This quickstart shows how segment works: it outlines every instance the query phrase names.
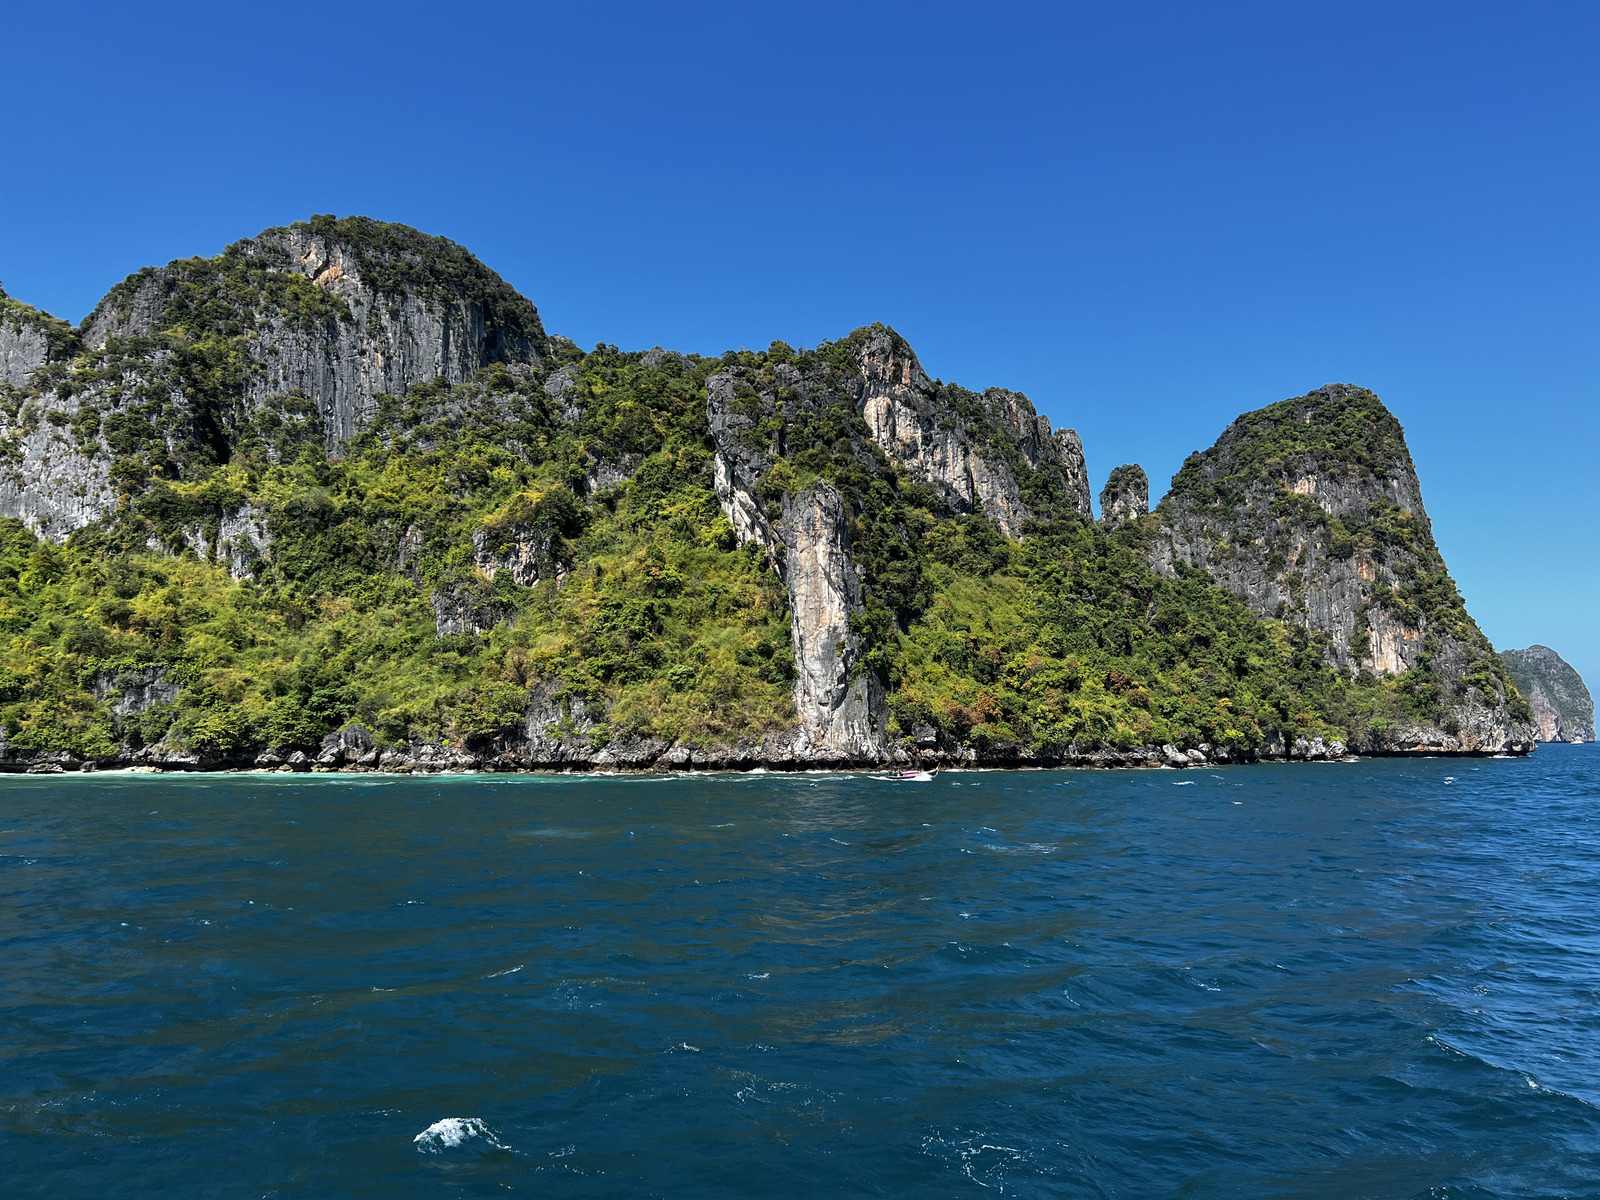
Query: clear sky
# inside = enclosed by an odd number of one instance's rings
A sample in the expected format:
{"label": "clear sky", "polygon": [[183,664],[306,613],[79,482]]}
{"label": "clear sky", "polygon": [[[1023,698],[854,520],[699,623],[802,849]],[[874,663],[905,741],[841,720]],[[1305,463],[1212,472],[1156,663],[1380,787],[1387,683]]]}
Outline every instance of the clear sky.
{"label": "clear sky", "polygon": [[1081,432],[1096,484],[1122,461],[1142,462],[1158,495],[1187,452],[1207,446],[1236,414],[1338,380],[1373,387],[1405,424],[1439,542],[1474,614],[1499,648],[1549,643],[1600,685],[1596,558],[1600,96],[1600,6],[1593,3],[1258,2],[1038,4],[709,3],[128,5],[82,0],[70,6],[7,4],[0,47],[0,277],[11,294],[76,321],[124,274],[322,211],[405,222],[463,243],[537,303],[548,327],[580,342],[714,352],[781,339],[806,346],[880,319],[907,336],[933,376],[1024,390],[1053,422]]}

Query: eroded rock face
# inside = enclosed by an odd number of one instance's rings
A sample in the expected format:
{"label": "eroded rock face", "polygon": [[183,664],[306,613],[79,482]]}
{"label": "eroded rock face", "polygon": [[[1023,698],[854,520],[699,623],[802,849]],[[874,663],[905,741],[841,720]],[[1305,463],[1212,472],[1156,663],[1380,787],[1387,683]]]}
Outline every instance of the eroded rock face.
{"label": "eroded rock face", "polygon": [[[1399,434],[1389,461],[1363,465],[1299,455],[1273,468],[1268,476],[1243,477],[1239,472],[1254,456],[1256,442],[1278,434],[1281,426],[1335,420],[1347,400],[1377,404],[1370,391],[1330,384],[1264,421],[1259,413],[1246,415],[1228,427],[1211,450],[1191,457],[1160,507],[1162,521],[1151,559],[1156,571],[1171,576],[1177,562],[1200,567],[1259,614],[1291,620],[1328,637],[1330,660],[1342,669],[1366,667],[1377,673],[1399,673],[1417,664],[1427,632],[1425,619],[1412,624],[1370,601],[1378,589],[1396,590],[1418,565],[1442,572],[1412,461]],[[1416,549],[1339,536],[1339,531],[1368,526],[1376,518],[1403,531]]]}
{"label": "eroded rock face", "polygon": [[545,530],[514,527],[507,530],[478,530],[473,535],[474,563],[491,582],[500,571],[506,571],[519,586],[532,587],[542,579],[555,579],[558,584],[568,575],[555,556],[552,535]]}
{"label": "eroded rock face", "polygon": [[110,478],[111,458],[98,438],[87,452],[78,446],[72,427],[83,407],[85,397],[62,398],[51,390],[22,401],[17,420],[0,424],[0,515],[18,519],[39,535],[58,541],[117,508],[117,491]]}
{"label": "eroded rock face", "polygon": [[709,378],[707,417],[716,448],[713,466],[715,492],[740,544],[760,544],[787,587],[797,674],[795,699],[802,725],[788,754],[768,748],[781,761],[876,761],[888,756],[885,686],[875,673],[862,669],[863,646],[850,621],[864,612],[864,579],[851,547],[852,520],[864,519],[830,483],[801,480],[788,458],[826,444],[870,475],[882,472],[884,455],[933,492],[944,512],[988,515],[1008,536],[1022,537],[1026,523],[1043,515],[1092,514],[1081,442],[1072,430],[1053,431],[1023,395],[995,388],[981,394],[932,382],[902,338],[877,326],[852,337],[846,359],[775,361],[761,374],[737,367]]}
{"label": "eroded rock face", "polygon": [[831,486],[822,484],[783,498],[781,573],[788,591],[796,668],[795,702],[802,721],[802,752],[829,759],[872,759],[882,756],[884,699],[876,674],[860,669],[861,639],[850,630],[850,617],[862,610],[861,582],[851,558],[847,516],[842,499]]}
{"label": "eroded rock face", "polygon": [[[113,289],[76,334],[65,324],[0,296],[0,474],[0,515],[18,518],[37,533],[56,540],[116,510],[119,497],[110,472],[119,451],[107,440],[106,424],[149,429],[142,437],[177,461],[224,462],[251,419],[276,404],[309,402],[329,449],[337,448],[375,415],[381,394],[404,395],[411,386],[437,379],[458,384],[493,363],[527,368],[539,364],[548,342],[534,307],[457,245],[400,227],[362,221],[328,222],[320,220],[264,232],[211,259],[191,259],[144,270]],[[221,362],[223,344],[239,369],[222,372],[226,394],[194,390],[182,356],[208,344]],[[244,559],[266,548],[241,527],[230,538]]]}
{"label": "eroded rock face", "polygon": [[1444,752],[1496,752],[1526,745],[1532,732],[1511,720],[1504,682],[1494,678],[1486,695],[1478,682],[1493,651],[1462,606],[1432,537],[1418,479],[1400,425],[1370,390],[1334,383],[1305,396],[1240,416],[1208,451],[1191,455],[1157,510],[1160,520],[1148,551],[1155,571],[1173,577],[1179,564],[1200,568],[1256,612],[1304,627],[1335,668],[1396,675],[1426,665],[1449,712],[1438,724],[1424,722],[1398,728],[1362,750],[1434,748]]}
{"label": "eroded rock face", "polygon": [[357,766],[375,766],[380,756],[373,733],[361,724],[352,722],[325,736],[316,759],[317,765],[328,766],[350,765]]}
{"label": "eroded rock face", "polygon": [[[403,270],[409,260],[431,252],[439,239],[418,239],[416,246],[373,249],[353,245],[340,235],[303,224],[269,230],[230,249],[250,268],[297,275],[329,298],[328,310],[311,317],[274,310],[258,311],[249,351],[255,364],[246,381],[244,411],[257,411],[265,399],[299,390],[317,402],[330,449],[348,439],[375,414],[379,394],[402,395],[413,385],[438,378],[459,384],[492,363],[538,363],[545,337],[530,304],[517,320],[509,302],[516,295],[483,267],[485,293],[423,282],[419,273]],[[103,300],[85,326],[84,340],[89,347],[103,347],[110,338],[150,336],[170,318],[174,297],[192,272],[181,262],[142,273],[136,285]],[[493,296],[495,283],[505,294]]]}
{"label": "eroded rock face", "polygon": [[861,639],[850,630],[850,618],[862,611],[861,581],[850,552],[847,512],[840,494],[826,482],[783,496],[774,514],[758,500],[760,478],[772,464],[771,455],[753,442],[754,420],[738,411],[732,378],[720,374],[710,380],[708,418],[717,447],[713,468],[717,497],[741,544],[755,542],[762,547],[787,588],[796,667],[795,702],[801,723],[785,758],[797,761],[877,761],[885,757],[887,712],[883,687],[875,674],[860,669]]}
{"label": "eroded rock face", "polygon": [[179,686],[167,678],[165,666],[151,666],[114,672],[101,672],[95,676],[93,691],[97,701],[109,701],[109,709],[115,720],[120,721],[127,716],[141,714],[160,704],[173,702],[179,694]]}
{"label": "eroded rock face", "polygon": [[252,574],[257,563],[270,558],[271,538],[265,514],[256,506],[247,503],[220,519],[215,528],[191,527],[184,530],[184,540],[200,559],[226,567],[234,579],[242,579]]}
{"label": "eroded rock face", "polygon": [[1592,697],[1581,676],[1552,649],[1541,644],[1526,649],[1505,651],[1501,656],[1513,680],[1531,708],[1537,741],[1582,743],[1595,741],[1594,709]]}
{"label": "eroded rock face", "polygon": [[904,464],[912,476],[936,487],[958,510],[988,514],[1009,537],[1021,537],[1023,523],[1034,515],[1023,497],[1016,473],[1008,462],[1007,448],[1031,470],[1058,470],[1069,487],[1078,513],[1091,517],[1090,492],[1081,441],[1073,430],[1051,431],[1048,419],[1036,413],[1026,396],[997,388],[979,394],[940,389],[929,379],[909,346],[891,331],[875,331],[857,354],[860,362],[859,407],[875,442],[892,458]]}
{"label": "eroded rock face", "polygon": [[1100,495],[1101,520],[1112,527],[1144,516],[1149,512],[1148,481],[1144,469],[1136,464],[1126,464],[1113,469]]}
{"label": "eroded rock face", "polygon": [[21,387],[25,386],[33,374],[48,361],[50,356],[49,341],[44,330],[36,324],[8,314],[4,307],[0,307],[0,383]]}
{"label": "eroded rock face", "polygon": [[514,606],[495,599],[478,588],[463,585],[435,591],[430,595],[430,604],[436,617],[436,633],[439,637],[467,634],[485,634],[502,622],[514,619],[517,611]]}

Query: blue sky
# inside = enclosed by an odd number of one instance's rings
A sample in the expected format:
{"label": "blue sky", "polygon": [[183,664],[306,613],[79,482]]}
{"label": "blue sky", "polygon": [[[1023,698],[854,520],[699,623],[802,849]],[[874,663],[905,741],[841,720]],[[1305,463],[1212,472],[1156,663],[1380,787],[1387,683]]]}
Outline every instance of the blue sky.
{"label": "blue sky", "polygon": [[1600,5],[1521,3],[845,4],[111,5],[91,0],[67,8],[9,5],[0,50],[7,110],[0,128],[0,277],[11,294],[76,321],[124,274],[318,212],[361,213],[414,225],[464,243],[538,304],[549,328],[581,342],[713,352],[780,339],[808,345],[878,319],[903,332],[936,377],[1024,390],[1053,422],[1080,430],[1097,485],[1118,462],[1140,461],[1158,494],[1189,451],[1209,445],[1234,415],[1337,379],[1374,388],[1405,423],[1439,541],[1475,616],[1500,648],[1547,642],[1600,684],[1596,554],[1600,97]]}

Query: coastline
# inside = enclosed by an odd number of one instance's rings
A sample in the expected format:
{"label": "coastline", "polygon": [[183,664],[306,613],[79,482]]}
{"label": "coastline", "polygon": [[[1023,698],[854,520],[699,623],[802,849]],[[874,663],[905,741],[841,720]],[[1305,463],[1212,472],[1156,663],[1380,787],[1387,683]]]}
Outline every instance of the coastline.
{"label": "coastline", "polygon": [[903,747],[881,758],[844,760],[753,754],[760,746],[675,747],[644,759],[607,753],[608,747],[589,753],[534,758],[509,752],[489,753],[432,742],[380,749],[372,745],[356,754],[336,741],[337,733],[316,757],[297,750],[286,755],[270,751],[209,755],[158,747],[101,758],[81,758],[66,752],[28,752],[7,748],[0,755],[0,775],[169,774],[401,776],[420,775],[669,776],[700,774],[746,774],[865,773],[890,767],[917,765],[948,771],[1085,770],[1149,770],[1273,764],[1353,762],[1369,758],[1525,758],[1537,748],[1535,743],[1512,743],[1502,746],[1464,746],[1451,740],[1395,745],[1348,747],[1344,742],[1305,739],[1239,752],[1204,745],[1186,750],[1169,745],[1028,753],[1009,748],[984,751],[962,746],[963,753],[919,752]]}

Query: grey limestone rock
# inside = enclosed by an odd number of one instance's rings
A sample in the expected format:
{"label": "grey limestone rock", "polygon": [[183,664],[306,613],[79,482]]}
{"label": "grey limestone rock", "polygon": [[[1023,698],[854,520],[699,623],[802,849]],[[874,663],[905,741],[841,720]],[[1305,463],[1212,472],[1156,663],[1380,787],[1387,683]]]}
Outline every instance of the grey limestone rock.
{"label": "grey limestone rock", "polygon": [[1362,751],[1433,748],[1444,753],[1493,753],[1525,746],[1532,732],[1513,721],[1500,683],[1490,700],[1470,681],[1491,649],[1463,611],[1466,633],[1431,629],[1425,612],[1395,602],[1416,576],[1447,578],[1422,501],[1420,485],[1399,424],[1370,391],[1349,385],[1331,384],[1299,398],[1243,415],[1228,427],[1210,450],[1190,456],[1157,510],[1160,519],[1148,551],[1155,571],[1172,577],[1180,564],[1200,568],[1260,615],[1296,623],[1321,640],[1330,664],[1341,670],[1397,675],[1426,663],[1451,710],[1441,724],[1398,728]]}
{"label": "grey limestone rock", "polygon": [[93,453],[84,453],[76,445],[67,427],[79,416],[83,397],[61,398],[52,390],[22,403],[17,421],[7,423],[0,415],[0,446],[10,450],[0,461],[0,515],[19,519],[37,534],[57,541],[115,509],[118,495],[109,475],[110,459],[99,446]]}
{"label": "grey limestone rock", "polygon": [[[248,423],[266,408],[302,397],[309,400],[329,449],[338,448],[375,415],[382,398],[435,379],[459,384],[494,362],[527,368],[541,363],[548,342],[534,307],[455,243],[373,221],[316,219],[237,242],[216,259],[185,259],[139,272],[111,290],[76,334],[63,323],[0,296],[0,387],[10,388],[0,409],[0,515],[18,518],[40,535],[58,540],[116,510],[119,496],[109,473],[115,457],[99,420],[121,419],[129,397],[167,394],[159,432],[171,454],[224,460]],[[233,393],[219,399],[192,395],[175,360],[167,331],[177,325],[194,337],[219,331],[232,339],[245,364]],[[267,548],[260,536],[235,528],[228,537],[231,569],[242,571]]]}
{"label": "grey limestone rock", "polygon": [[[413,385],[441,377],[458,384],[493,362],[537,363],[543,350],[544,334],[531,305],[511,303],[515,293],[454,244],[412,233],[369,247],[339,227],[311,223],[268,230],[229,249],[251,268],[299,276],[327,295],[335,314],[309,320],[278,311],[257,311],[250,349],[255,369],[249,374],[243,406],[254,412],[267,398],[299,391],[317,401],[330,448],[350,438],[375,414],[381,394],[402,395]],[[113,337],[147,336],[159,329],[173,299],[190,279],[189,263],[184,261],[145,271],[101,303],[85,325],[84,340],[91,347],[100,347]],[[478,287],[439,285],[424,274],[432,256],[460,258],[476,267]]]}
{"label": "grey limestone rock", "polygon": [[1100,495],[1101,520],[1112,527],[1144,516],[1149,512],[1148,481],[1143,468],[1136,464],[1125,464],[1112,470]]}
{"label": "grey limestone rock", "polygon": [[325,736],[316,760],[319,765],[375,765],[378,757],[375,740],[370,730],[360,724],[352,722]]}
{"label": "grey limestone rock", "polygon": [[542,529],[514,526],[508,529],[478,530],[473,535],[474,563],[491,582],[502,569],[521,587],[532,587],[543,579],[554,579],[559,585],[569,572],[557,559],[554,535]]}
{"label": "grey limestone rock", "polygon": [[796,666],[795,702],[800,721],[788,755],[808,761],[878,761],[886,752],[884,730],[887,714],[883,685],[872,672],[859,669],[860,638],[850,630],[850,618],[862,610],[861,582],[850,552],[847,512],[837,491],[825,483],[783,496],[779,512],[771,516],[757,498],[760,477],[771,464],[771,455],[751,445],[752,418],[738,410],[732,378],[720,374],[710,380],[708,418],[717,447],[713,468],[718,499],[740,542],[759,544],[787,586]]}
{"label": "grey limestone rock", "polygon": [[884,748],[883,721],[886,699],[876,673],[860,669],[861,639],[850,630],[850,618],[862,610],[861,583],[851,556],[847,520],[841,496],[825,483],[784,497],[782,525],[783,549],[778,562],[790,598],[791,632],[798,675],[794,697],[802,728],[801,755],[840,761],[881,758]]}
{"label": "grey limestone rock", "polygon": [[[787,587],[797,676],[795,701],[801,724],[786,747],[766,747],[774,762],[882,761],[896,753],[886,742],[887,706],[882,679],[862,666],[863,646],[850,621],[863,611],[863,581],[850,544],[851,518],[844,496],[824,481],[775,493],[761,482],[780,456],[787,454],[789,432],[809,419],[826,421],[841,403],[854,405],[873,443],[956,512],[986,514],[1014,538],[1035,515],[1023,497],[1023,482],[1038,472],[1054,472],[1071,512],[1091,514],[1088,481],[1080,440],[1072,430],[1054,431],[1022,395],[996,388],[980,394],[931,382],[907,344],[891,331],[878,326],[852,347],[856,373],[839,376],[779,360],[764,377],[736,367],[709,378],[707,416],[716,449],[712,467],[716,494],[739,543],[759,544]],[[868,446],[851,450],[868,470],[880,469]]]}
{"label": "grey limestone rock", "polygon": [[0,384],[9,384],[15,387],[24,387],[35,372],[50,360],[50,343],[45,329],[35,322],[12,315],[4,304],[0,302]]}
{"label": "grey limestone rock", "polygon": [[1581,676],[1550,647],[1536,644],[1525,649],[1505,651],[1501,656],[1513,680],[1532,709],[1536,741],[1582,743],[1595,741],[1594,707],[1592,697]]}
{"label": "grey limestone rock", "polygon": [[500,623],[514,618],[517,610],[512,606],[485,593],[481,587],[468,584],[460,584],[431,592],[430,603],[435,615],[437,636],[486,633]]}
{"label": "grey limestone rock", "polygon": [[1011,537],[1021,537],[1022,525],[1034,515],[1022,498],[1018,478],[999,445],[976,437],[977,430],[1006,439],[1020,463],[1031,470],[1058,469],[1080,514],[1091,516],[1089,488],[1081,441],[1073,430],[1051,431],[1048,419],[1036,413],[1026,397],[997,387],[979,394],[940,389],[928,377],[910,347],[898,335],[882,328],[873,331],[857,354],[861,375],[858,390],[860,410],[875,442],[917,478],[934,486],[960,511],[986,513]]}
{"label": "grey limestone rock", "polygon": [[230,514],[221,518],[214,530],[198,526],[183,530],[185,542],[202,560],[226,566],[234,579],[242,579],[250,575],[259,561],[270,559],[271,536],[264,513],[253,504],[244,504]]}
{"label": "grey limestone rock", "polygon": [[111,714],[119,722],[125,717],[144,713],[158,704],[174,702],[179,694],[179,686],[167,678],[165,666],[155,665],[145,667],[98,673],[93,681],[93,693],[97,701],[108,702]]}
{"label": "grey limestone rock", "polygon": [[[1228,427],[1211,450],[1191,458],[1158,508],[1162,518],[1151,562],[1158,572],[1171,575],[1177,562],[1200,567],[1262,616],[1284,616],[1329,637],[1331,661],[1341,668],[1368,667],[1376,673],[1398,673],[1415,665],[1423,649],[1426,627],[1409,627],[1370,603],[1375,587],[1398,588],[1411,557],[1396,551],[1380,554],[1351,543],[1347,548],[1334,537],[1326,519],[1363,523],[1375,515],[1375,507],[1397,513],[1431,547],[1431,532],[1414,467],[1404,446],[1391,462],[1355,466],[1303,457],[1281,463],[1270,477],[1248,479],[1235,503],[1213,503],[1178,486],[1186,471],[1204,483],[1227,480],[1263,431],[1247,422],[1248,414]],[[1348,397],[1376,401],[1369,391],[1345,385],[1329,385],[1305,397],[1302,418],[1324,420]]]}
{"label": "grey limestone rock", "polygon": [[552,372],[544,382],[544,390],[562,421],[570,423],[580,419],[583,411],[578,392],[576,369],[568,364]]}

